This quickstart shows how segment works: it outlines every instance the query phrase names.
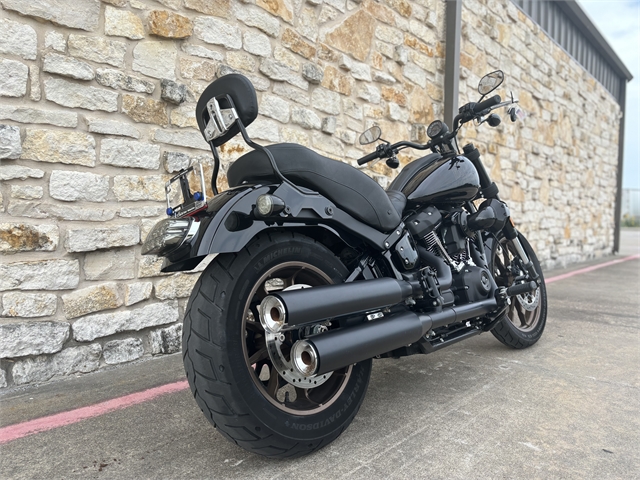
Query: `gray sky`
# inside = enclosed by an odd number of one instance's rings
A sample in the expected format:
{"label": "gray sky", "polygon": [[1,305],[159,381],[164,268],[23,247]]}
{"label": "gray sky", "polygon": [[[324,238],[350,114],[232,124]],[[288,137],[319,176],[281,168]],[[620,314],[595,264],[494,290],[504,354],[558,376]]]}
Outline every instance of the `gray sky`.
{"label": "gray sky", "polygon": [[623,188],[640,188],[640,20],[640,0],[578,0],[579,3],[627,67],[635,78],[627,84],[627,99],[626,110],[627,114],[625,136]]}

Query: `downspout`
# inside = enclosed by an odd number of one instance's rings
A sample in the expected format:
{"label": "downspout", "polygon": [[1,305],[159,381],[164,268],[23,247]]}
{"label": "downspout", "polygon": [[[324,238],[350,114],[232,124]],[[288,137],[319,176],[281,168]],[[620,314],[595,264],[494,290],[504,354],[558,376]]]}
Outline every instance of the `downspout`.
{"label": "downspout", "polygon": [[621,77],[621,92],[619,102],[622,114],[619,127],[618,150],[618,164],[617,173],[615,206],[614,217],[614,235],[613,254],[618,253],[620,249],[620,236],[621,220],[622,198],[622,183],[624,159],[624,140],[626,116],[626,95],[627,79]]}
{"label": "downspout", "polygon": [[460,58],[461,32],[461,18],[462,0],[446,0],[446,7],[445,62],[444,91],[444,121],[452,129],[453,120],[457,113],[459,92]]}

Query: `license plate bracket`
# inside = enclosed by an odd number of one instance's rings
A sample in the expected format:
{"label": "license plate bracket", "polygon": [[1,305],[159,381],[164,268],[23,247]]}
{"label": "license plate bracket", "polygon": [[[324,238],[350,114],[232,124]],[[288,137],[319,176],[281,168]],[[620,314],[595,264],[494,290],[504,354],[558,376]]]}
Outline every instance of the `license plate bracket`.
{"label": "license plate bracket", "polygon": [[[166,212],[169,217],[180,218],[190,216],[194,216],[195,214],[204,210],[208,207],[205,188],[204,175],[202,164],[199,163],[195,166],[191,166],[182,170],[165,184],[165,192],[167,203],[167,208]],[[173,192],[173,184],[179,181],[182,198],[182,203],[174,206],[170,203]],[[188,176],[192,172],[199,177],[200,185],[200,191],[196,191],[192,195],[189,183]]]}

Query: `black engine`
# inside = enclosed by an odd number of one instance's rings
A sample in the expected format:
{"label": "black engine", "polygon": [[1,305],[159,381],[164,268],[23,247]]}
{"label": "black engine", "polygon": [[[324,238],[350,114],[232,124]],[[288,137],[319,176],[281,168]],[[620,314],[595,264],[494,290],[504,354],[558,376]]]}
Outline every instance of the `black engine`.
{"label": "black engine", "polygon": [[453,285],[451,289],[455,296],[455,304],[461,304],[475,302],[485,299],[490,295],[495,288],[495,283],[491,277],[488,270],[481,267],[466,265],[460,273],[453,275]]}
{"label": "black engine", "polygon": [[[423,267],[423,274],[434,277],[441,293],[440,303],[444,306],[454,304],[458,305],[477,302],[491,297],[497,287],[490,273],[486,268],[475,264],[470,248],[475,248],[475,233],[469,226],[469,221],[474,224],[479,216],[484,220],[483,212],[489,209],[491,214],[495,208],[488,208],[472,215],[461,208],[443,212],[432,205],[422,211],[415,213],[406,219],[406,224],[418,244],[422,245],[418,249]],[[427,286],[431,283],[427,277]],[[433,294],[429,300],[433,299]]]}

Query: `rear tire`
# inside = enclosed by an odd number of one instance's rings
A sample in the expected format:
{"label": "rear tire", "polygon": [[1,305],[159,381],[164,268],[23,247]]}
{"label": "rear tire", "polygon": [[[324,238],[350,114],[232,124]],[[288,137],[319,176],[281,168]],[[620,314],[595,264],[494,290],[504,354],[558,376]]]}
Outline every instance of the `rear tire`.
{"label": "rear tire", "polygon": [[[209,421],[229,440],[251,452],[269,457],[288,458],[305,455],[323,447],[337,438],[353,420],[363,400],[369,381],[372,361],[368,360],[335,372],[319,388],[304,389],[293,387],[275,367],[267,353],[265,336],[257,316],[253,312],[260,295],[287,283],[313,285],[342,282],[349,272],[333,253],[321,244],[307,237],[289,231],[259,235],[239,253],[218,255],[202,274],[192,293],[186,310],[183,335],[183,358],[188,381],[197,403]],[[294,342],[298,330],[287,333],[288,343]]]}
{"label": "rear tire", "polygon": [[[511,304],[506,312],[491,331],[494,336],[503,344],[512,348],[521,349],[529,347],[536,343],[542,335],[546,324],[547,310],[547,299],[546,288],[540,264],[532,247],[523,235],[519,233],[519,238],[526,253],[532,261],[540,277],[541,282],[538,289],[531,293],[511,297]],[[515,256],[515,251],[506,238],[502,237],[494,246],[492,253],[491,266],[497,285],[507,287],[513,283],[513,276],[508,270]]]}

